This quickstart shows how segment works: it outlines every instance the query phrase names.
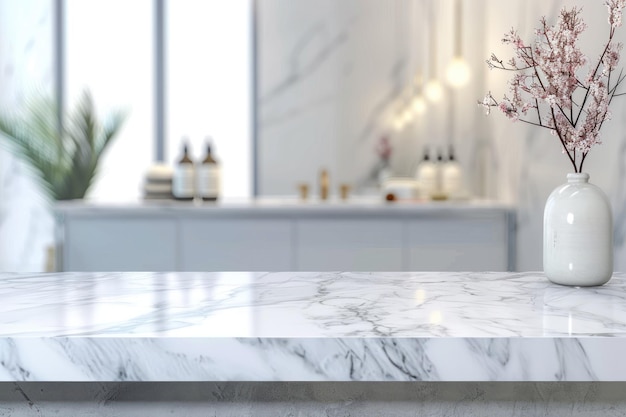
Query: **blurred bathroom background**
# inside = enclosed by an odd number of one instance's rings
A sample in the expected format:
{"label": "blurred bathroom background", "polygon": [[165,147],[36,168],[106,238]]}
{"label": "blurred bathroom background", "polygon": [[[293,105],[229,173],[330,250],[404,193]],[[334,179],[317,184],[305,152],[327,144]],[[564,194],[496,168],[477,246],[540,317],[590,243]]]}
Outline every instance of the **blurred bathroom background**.
{"label": "blurred bathroom background", "polygon": [[[188,138],[194,158],[201,158],[206,137],[211,137],[222,168],[222,199],[296,196],[298,182],[315,183],[322,167],[328,170],[332,182],[351,184],[353,196],[374,194],[373,177],[379,158],[375,148],[383,136],[389,139],[392,148],[390,167],[394,176],[412,177],[425,149],[447,153],[451,145],[462,169],[470,198],[491,200],[513,205],[517,212],[517,270],[540,270],[543,205],[550,191],[563,182],[570,167],[555,138],[547,132],[509,121],[496,112],[488,117],[476,103],[489,90],[497,97],[507,92],[508,73],[489,71],[484,61],[494,52],[503,58],[511,57],[511,51],[500,43],[503,34],[515,26],[524,39],[531,39],[542,15],[552,21],[563,6],[579,5],[589,28],[581,39],[583,51],[594,61],[608,32],[606,6],[594,0],[532,2],[487,0],[237,0],[0,0],[0,108],[17,110],[36,92],[62,98],[61,103],[69,108],[83,89],[89,87],[100,113],[121,108],[129,112],[121,132],[103,158],[99,176],[86,199],[93,202],[124,204],[140,201],[145,172],[161,155],[165,163],[174,164],[181,154],[182,138]],[[4,146],[0,146],[0,269],[6,271],[40,271],[44,269],[45,248],[54,238],[54,218],[27,166]],[[592,150],[585,164],[593,182],[605,190],[612,202],[615,225],[616,270],[624,270],[624,236],[626,224],[626,108],[622,99],[612,102],[613,119],[602,128],[603,144]],[[467,65],[457,66],[456,81],[468,76],[466,83],[450,83],[446,75],[457,57]],[[431,82],[439,83],[442,97],[433,99],[426,94]],[[159,3],[165,12],[162,26],[154,21]],[[619,29],[618,40],[626,40],[626,31]]]}

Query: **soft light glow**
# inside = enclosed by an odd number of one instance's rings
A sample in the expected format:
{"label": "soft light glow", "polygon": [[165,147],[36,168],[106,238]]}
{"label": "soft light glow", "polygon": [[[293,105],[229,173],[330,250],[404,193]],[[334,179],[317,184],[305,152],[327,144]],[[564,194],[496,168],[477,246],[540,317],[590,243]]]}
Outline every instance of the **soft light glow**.
{"label": "soft light glow", "polygon": [[398,114],[393,117],[392,124],[395,130],[397,131],[401,131],[404,127],[405,123],[404,124],[403,117],[399,114]]}
{"label": "soft light glow", "polygon": [[427,98],[432,102],[440,102],[443,97],[443,89],[440,82],[435,79],[430,79],[425,86],[424,91]]}
{"label": "soft light glow", "polygon": [[429,323],[435,325],[439,325],[441,324],[443,320],[443,316],[441,311],[437,310],[433,311],[429,314]]}
{"label": "soft light glow", "polygon": [[461,57],[455,57],[448,67],[446,75],[448,84],[453,87],[458,88],[463,86],[467,84],[470,80],[471,72],[469,66],[465,60]]}
{"label": "soft light glow", "polygon": [[403,110],[402,114],[401,118],[402,117],[404,124],[407,124],[411,122],[412,118],[412,114],[410,108],[407,107],[407,108]]}
{"label": "soft light glow", "polygon": [[411,107],[415,115],[419,115],[424,113],[426,110],[426,101],[422,95],[418,95],[412,100]]}
{"label": "soft light glow", "polygon": [[568,213],[567,216],[566,220],[568,224],[573,224],[574,222],[574,214],[572,213]]}
{"label": "soft light glow", "polygon": [[416,303],[419,305],[423,304],[426,298],[426,294],[425,290],[420,288],[420,289],[417,290],[415,294]]}

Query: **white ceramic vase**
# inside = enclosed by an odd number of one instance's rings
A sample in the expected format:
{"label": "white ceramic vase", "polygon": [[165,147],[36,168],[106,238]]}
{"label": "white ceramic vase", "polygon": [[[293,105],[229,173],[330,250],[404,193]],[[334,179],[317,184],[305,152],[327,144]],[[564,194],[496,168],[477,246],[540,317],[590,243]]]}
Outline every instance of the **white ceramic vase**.
{"label": "white ceramic vase", "polygon": [[556,188],[547,199],[544,212],[543,249],[543,263],[544,271],[549,280],[557,284],[573,286],[593,286],[602,285],[609,281],[613,272],[613,227],[611,207],[608,198],[600,188],[589,183],[589,175],[585,173],[571,173],[567,175],[567,183]]}

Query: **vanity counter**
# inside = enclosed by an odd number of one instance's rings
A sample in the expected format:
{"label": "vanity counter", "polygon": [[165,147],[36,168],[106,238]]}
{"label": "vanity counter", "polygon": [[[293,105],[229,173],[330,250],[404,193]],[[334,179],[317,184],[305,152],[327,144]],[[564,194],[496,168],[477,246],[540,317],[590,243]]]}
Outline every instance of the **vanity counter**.
{"label": "vanity counter", "polygon": [[5,301],[0,307],[0,381],[445,381],[626,381],[626,362],[622,360],[626,347],[626,274],[617,273],[606,286],[595,288],[572,288],[553,285],[540,273],[500,273],[400,272],[395,273],[301,272],[192,272],[170,273],[127,272],[117,273],[0,274],[0,294]]}
{"label": "vanity counter", "polygon": [[515,212],[512,207],[489,201],[400,202],[386,203],[378,199],[363,199],[302,202],[294,198],[263,199],[253,200],[232,200],[215,203],[164,201],[109,204],[82,202],[67,202],[57,205],[57,271],[230,271],[235,270],[258,271],[416,271],[515,270],[516,258]]}
{"label": "vanity counter", "polygon": [[162,200],[145,200],[115,203],[93,202],[81,200],[58,202],[55,209],[60,214],[84,217],[108,215],[146,217],[178,214],[183,216],[196,215],[204,216],[208,215],[237,217],[243,215],[292,217],[313,216],[357,216],[361,214],[369,216],[412,216],[436,213],[464,213],[468,215],[493,211],[512,211],[513,207],[504,203],[490,200],[451,200],[437,201],[411,200],[388,202],[379,197],[354,197],[344,201],[334,198],[327,200],[311,199],[304,201],[296,197],[267,197],[218,200],[218,202]]}

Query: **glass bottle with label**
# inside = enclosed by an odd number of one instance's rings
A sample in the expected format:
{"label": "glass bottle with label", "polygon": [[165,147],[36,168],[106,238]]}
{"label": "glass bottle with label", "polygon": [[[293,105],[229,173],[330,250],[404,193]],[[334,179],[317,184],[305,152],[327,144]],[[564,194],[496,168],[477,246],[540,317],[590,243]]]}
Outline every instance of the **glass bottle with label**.
{"label": "glass bottle with label", "polygon": [[448,161],[444,164],[442,172],[442,184],[443,192],[450,198],[457,198],[461,196],[463,187],[462,173],[460,164],[456,160],[452,145],[450,145]]}
{"label": "glass bottle with label", "polygon": [[427,198],[432,198],[430,197],[437,192],[437,166],[430,159],[428,148],[425,147],[423,159],[418,165],[415,176],[420,188],[422,197]]}
{"label": "glass bottle with label", "polygon": [[213,155],[211,145],[207,140],[206,149],[206,155],[198,169],[198,195],[205,201],[214,201],[218,199],[220,192],[220,165]]}
{"label": "glass bottle with label", "polygon": [[435,193],[431,197],[432,199],[437,200],[442,200],[447,198],[447,193],[446,195],[443,189],[443,172],[446,162],[443,157],[443,152],[441,148],[438,148],[437,161],[435,164],[436,178]]}
{"label": "glass bottle with label", "polygon": [[189,155],[189,146],[185,140],[183,147],[183,157],[175,164],[172,180],[172,193],[175,199],[180,200],[193,200],[195,193],[195,180],[194,165],[192,160]]}

